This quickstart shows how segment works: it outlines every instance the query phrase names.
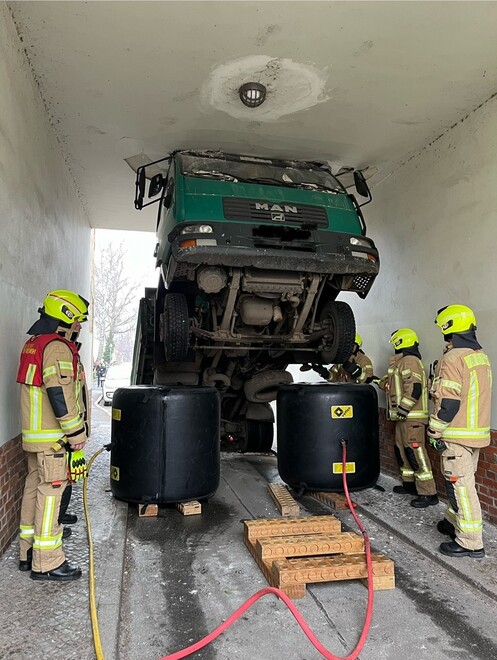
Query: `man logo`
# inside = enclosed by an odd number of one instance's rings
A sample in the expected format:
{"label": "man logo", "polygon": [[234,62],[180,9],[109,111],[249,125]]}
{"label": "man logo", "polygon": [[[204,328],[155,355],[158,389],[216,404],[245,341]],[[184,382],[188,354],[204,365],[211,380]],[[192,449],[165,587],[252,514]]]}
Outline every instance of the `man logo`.
{"label": "man logo", "polygon": [[286,205],[281,206],[277,204],[272,204],[271,206],[267,203],[263,203],[255,202],[255,210],[262,210],[274,212],[278,212],[283,214],[288,213],[298,214],[298,209],[296,206]]}
{"label": "man logo", "polygon": [[271,215],[271,220],[277,222],[284,222],[285,220],[285,214],[283,213],[276,213],[272,212]]}

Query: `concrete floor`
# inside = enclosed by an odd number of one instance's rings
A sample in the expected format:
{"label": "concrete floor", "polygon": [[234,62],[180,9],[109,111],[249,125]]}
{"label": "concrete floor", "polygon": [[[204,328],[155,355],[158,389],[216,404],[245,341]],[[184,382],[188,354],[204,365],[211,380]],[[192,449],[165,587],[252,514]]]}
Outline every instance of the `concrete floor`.
{"label": "concrete floor", "polygon": [[[97,594],[101,638],[106,660],[156,660],[196,641],[223,621],[248,597],[267,583],[243,544],[243,519],[279,516],[265,487],[268,481],[279,481],[275,456],[223,455],[220,488],[199,516],[184,517],[173,507],[161,506],[158,518],[138,518],[136,507],[114,500],[109,490],[109,456],[106,452],[96,459],[89,484],[90,515],[95,546]],[[497,611],[497,529],[485,525],[486,560],[446,559],[436,551],[443,539],[434,527],[444,511],[442,505],[418,512],[410,507],[408,498],[390,493],[395,480],[382,476],[379,482],[387,491],[369,490],[353,494],[375,550],[387,553],[395,562],[396,590],[375,592],[373,623],[361,660],[393,660],[496,659],[495,618]],[[0,560],[0,657],[13,660],[39,658],[68,660],[94,657],[88,609],[88,553],[80,487],[75,488],[71,510],[81,516],[65,546],[69,560],[78,560],[85,572],[82,580],[69,584],[35,583],[17,569],[18,542],[14,543]],[[191,657],[207,660],[254,660],[316,660],[320,658],[283,604],[272,597],[265,597],[210,646]],[[319,639],[331,652],[345,657],[354,647],[363,624],[367,590],[357,581],[310,586],[305,599],[294,601]],[[89,456],[110,439],[110,409],[95,405]],[[327,507],[307,496],[301,500],[303,515],[331,513]],[[337,512],[345,527],[354,528],[354,521],[348,512]]]}

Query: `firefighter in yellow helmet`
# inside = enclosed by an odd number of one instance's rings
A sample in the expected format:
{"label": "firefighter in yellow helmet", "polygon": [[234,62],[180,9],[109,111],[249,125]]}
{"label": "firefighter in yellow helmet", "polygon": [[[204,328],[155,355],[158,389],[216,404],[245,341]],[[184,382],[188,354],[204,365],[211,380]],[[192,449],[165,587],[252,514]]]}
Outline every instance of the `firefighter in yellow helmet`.
{"label": "firefighter in yellow helmet", "polygon": [[325,378],[330,382],[343,382],[370,383],[374,380],[373,365],[371,360],[362,350],[362,338],[360,334],[356,332],[352,354],[347,361],[342,364],[333,364]]}
{"label": "firefighter in yellow helmet", "polygon": [[490,445],[490,424],[492,375],[490,362],[476,338],[476,319],[472,309],[460,304],[445,307],[439,310],[435,320],[447,343],[447,348],[438,362],[430,392],[434,405],[427,433],[431,445],[441,453],[441,465],[449,500],[444,519],[438,523],[437,528],[441,533],[452,537],[452,541],[440,544],[440,552],[451,557],[466,557],[481,558],[485,556],[483,545],[481,508],[475,485],[475,473],[477,469],[480,448]]}
{"label": "firefighter in yellow helmet", "polygon": [[395,421],[395,454],[400,469],[402,484],[393,488],[393,493],[417,495],[410,503],[414,508],[423,508],[439,503],[430,460],[425,448],[425,431],[428,418],[428,398],[426,374],[421,359],[417,334],[411,328],[402,328],[392,333],[390,340],[395,352],[390,361],[388,372],[379,382],[379,386],[386,391],[388,419]]}
{"label": "firefighter in yellow helmet", "polygon": [[69,483],[66,446],[75,451],[83,449],[90,432],[87,410],[88,398],[84,371],[79,358],[77,339],[83,322],[87,320],[89,303],[79,294],[65,290],[56,290],[47,294],[40,312],[40,317],[28,331],[31,336],[22,349],[17,379],[21,386],[22,447],[27,454],[28,469],[21,509],[20,532],[20,571],[31,571],[31,578],[37,580],[71,581],[81,577],[81,569],[68,563],[65,559],[62,543],[63,529],[60,520],[61,501]]}

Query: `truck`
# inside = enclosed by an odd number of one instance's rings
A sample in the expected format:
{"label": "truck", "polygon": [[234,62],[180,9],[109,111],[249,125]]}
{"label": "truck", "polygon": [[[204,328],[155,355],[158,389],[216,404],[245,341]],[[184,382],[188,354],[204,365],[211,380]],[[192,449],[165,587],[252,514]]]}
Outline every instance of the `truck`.
{"label": "truck", "polygon": [[269,452],[273,442],[274,413],[270,405],[280,386],[293,381],[288,365],[343,363],[352,352],[355,335],[354,313],[348,303],[337,299],[341,292],[353,292],[365,299],[379,271],[380,261],[375,244],[366,234],[366,226],[361,207],[371,201],[371,193],[362,171],[352,171],[355,193],[367,199],[361,205],[326,162],[277,159],[210,151],[176,150],[162,159],[136,167],[135,208],[139,210],[158,201],[155,257],[160,276],[157,288],[147,288],[140,304],[133,360],[132,383],[154,385],[215,386],[221,395],[221,445],[245,452]]}

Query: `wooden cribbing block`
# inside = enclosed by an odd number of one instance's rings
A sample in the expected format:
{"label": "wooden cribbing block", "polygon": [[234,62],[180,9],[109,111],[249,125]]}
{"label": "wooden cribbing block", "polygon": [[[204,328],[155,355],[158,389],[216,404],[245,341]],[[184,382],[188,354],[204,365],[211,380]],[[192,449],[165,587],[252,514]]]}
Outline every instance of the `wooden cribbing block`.
{"label": "wooden cribbing block", "polygon": [[304,557],[342,553],[343,554],[352,554],[364,552],[364,542],[363,537],[351,532],[344,532],[335,534],[323,535],[315,535],[311,534],[299,536],[280,537],[257,539],[255,546],[257,554],[261,559],[270,564],[277,559],[292,557]]}
{"label": "wooden cribbing block", "polygon": [[139,517],[158,517],[158,504],[148,504],[138,504],[138,513]]}
{"label": "wooden cribbing block", "polygon": [[[263,560],[258,556],[254,545],[245,537],[245,544],[270,586],[276,586],[272,580],[271,567],[270,563]],[[283,587],[282,590],[287,596],[293,599],[301,598],[305,597],[306,591],[305,585],[296,584]]]}
{"label": "wooden cribbing block", "polygon": [[[245,544],[270,585],[281,589],[291,598],[303,598],[306,593],[306,585],[310,583],[360,579],[367,585],[367,569],[363,537],[353,532],[341,532],[341,522],[332,516],[310,516],[308,517],[277,519],[264,519],[244,521],[244,536]],[[394,562],[381,553],[372,553],[373,585],[374,590],[391,589],[395,588]]]}
{"label": "wooden cribbing block", "polygon": [[[346,496],[339,493],[317,492],[313,492],[308,493],[313,497],[321,501],[336,510],[340,510],[349,509],[347,501]],[[358,505],[352,501],[352,505],[355,507]]]}
{"label": "wooden cribbing block", "polygon": [[195,500],[196,501],[192,501],[183,503],[176,503],[176,506],[178,509],[184,516],[201,514],[201,503]]}
{"label": "wooden cribbing block", "polygon": [[277,536],[294,536],[304,534],[329,534],[341,531],[341,521],[331,515],[325,515],[323,516],[315,516],[278,519],[264,519],[248,520],[244,521],[244,533],[245,539],[253,543],[258,539]]}
{"label": "wooden cribbing block", "polygon": [[[274,560],[272,567],[272,581],[276,587],[285,587],[297,584],[303,584],[364,578],[367,577],[367,572],[365,555],[339,555],[332,557],[289,559]],[[373,579],[373,589],[390,589],[394,587],[394,565],[392,561],[380,553],[372,553]]]}
{"label": "wooden cribbing block", "polygon": [[291,495],[285,485],[281,484],[269,483],[268,488],[270,494],[282,516],[299,516],[300,512],[300,508],[299,505]]}

